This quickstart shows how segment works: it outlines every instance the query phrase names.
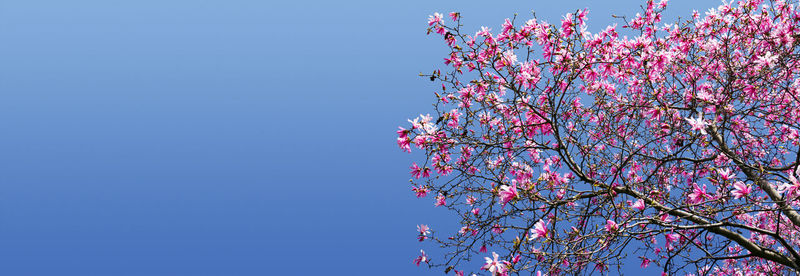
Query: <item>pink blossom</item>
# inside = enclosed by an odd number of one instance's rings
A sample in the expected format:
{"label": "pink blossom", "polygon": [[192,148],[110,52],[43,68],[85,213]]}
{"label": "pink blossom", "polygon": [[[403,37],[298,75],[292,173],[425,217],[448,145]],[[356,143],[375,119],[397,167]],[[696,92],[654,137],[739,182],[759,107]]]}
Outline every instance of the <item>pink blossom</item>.
{"label": "pink blossom", "polygon": [[429,261],[428,255],[426,254],[424,250],[420,250],[421,254],[421,255],[416,258],[413,262],[418,266],[423,262],[426,263],[430,262]]}
{"label": "pink blossom", "polygon": [[494,233],[499,234],[503,233],[504,231],[501,226],[502,225],[496,224],[494,226],[493,224],[492,230]]}
{"label": "pink blossom", "polygon": [[618,230],[618,226],[616,222],[612,220],[607,220],[605,227],[606,230],[611,233],[615,232]]}
{"label": "pink blossom", "polygon": [[437,12],[433,15],[429,16],[428,25],[431,26],[432,26],[438,23],[439,24],[443,24],[443,18],[442,20],[443,15]]}
{"label": "pink blossom", "polygon": [[509,202],[518,196],[516,183],[510,186],[506,185],[503,185],[500,189],[499,195],[500,199],[500,203],[504,206]]}
{"label": "pink blossom", "polygon": [[542,237],[546,238],[548,234],[548,230],[543,220],[540,219],[537,223],[534,224],[534,229],[533,227],[530,231],[531,233],[530,240],[539,239],[537,238]]}
{"label": "pink blossom", "polygon": [[411,139],[410,139],[407,137],[403,138],[398,138],[397,141],[398,146],[404,151],[410,153],[411,151],[410,142],[411,144]]}
{"label": "pink blossom", "polygon": [[631,208],[636,209],[640,211],[642,211],[645,209],[645,205],[644,200],[640,199],[639,199],[631,205]]}
{"label": "pink blossom", "polygon": [[775,65],[775,64],[778,59],[778,55],[774,55],[769,51],[768,51],[762,56],[757,57],[755,62],[758,67],[761,68],[765,67],[769,68]]}
{"label": "pink blossom", "polygon": [[458,12],[452,12],[450,13],[449,14],[449,15],[453,21],[457,21],[460,15]]}
{"label": "pink blossom", "polygon": [[446,205],[446,200],[445,196],[441,193],[439,193],[435,198],[435,206],[438,207],[438,206],[442,206]]}
{"label": "pink blossom", "polygon": [[511,264],[507,261],[502,261],[498,260],[499,256],[496,252],[492,252],[493,259],[485,256],[486,264],[480,269],[487,270],[493,274],[491,275],[507,275],[508,268]]}
{"label": "pink blossom", "polygon": [[708,196],[707,192],[706,191],[706,185],[704,184],[702,188],[702,189],[695,183],[693,183],[693,192],[688,195],[687,198],[687,203],[692,204],[697,204],[703,202]]}
{"label": "pink blossom", "polygon": [[570,35],[574,32],[573,27],[574,23],[573,20],[573,16],[570,12],[564,16],[564,17],[561,22],[562,22],[562,31],[565,36],[569,36]]}
{"label": "pink blossom", "polygon": [[735,178],[735,174],[729,169],[717,169],[721,179],[726,181],[731,180]]}
{"label": "pink blossom", "polygon": [[412,191],[416,193],[417,198],[421,198],[427,196],[429,189],[426,187],[420,184],[419,186],[412,186]]}
{"label": "pink blossom", "polygon": [[417,230],[419,233],[419,241],[421,242],[428,238],[427,236],[430,234],[430,229],[427,225],[423,224],[419,225],[417,225]]}
{"label": "pink blossom", "polygon": [[738,199],[747,196],[752,190],[750,186],[745,184],[740,181],[734,182],[734,186],[735,190],[731,191],[731,194],[735,197],[733,198]]}
{"label": "pink blossom", "polygon": [[704,135],[708,134],[707,133],[705,129],[705,128],[707,124],[703,119],[701,115],[697,115],[699,116],[696,118],[687,118],[685,119],[689,122],[692,131],[699,131]]}
{"label": "pink blossom", "polygon": [[421,168],[414,162],[410,168],[411,168],[411,172],[412,177],[419,179],[421,174]]}

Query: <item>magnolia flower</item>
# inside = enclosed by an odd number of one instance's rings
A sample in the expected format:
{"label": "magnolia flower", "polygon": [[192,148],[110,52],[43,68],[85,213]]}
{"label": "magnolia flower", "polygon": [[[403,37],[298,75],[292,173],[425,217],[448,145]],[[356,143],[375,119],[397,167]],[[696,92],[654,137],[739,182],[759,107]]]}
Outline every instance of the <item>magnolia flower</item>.
{"label": "magnolia flower", "polygon": [[518,185],[514,184],[512,186],[504,185],[500,188],[499,196],[500,198],[500,203],[504,206],[510,201],[517,197],[518,193],[517,192],[517,186]]}
{"label": "magnolia flower", "polygon": [[752,188],[748,185],[747,185],[740,181],[734,182],[734,186],[735,190],[731,191],[731,194],[735,197],[733,198],[738,199],[747,196],[752,190]]}
{"label": "magnolia flower", "polygon": [[532,240],[536,239],[540,237],[546,237],[548,234],[548,230],[545,225],[543,221],[540,219],[534,226],[534,228],[530,229],[531,235],[529,239]]}
{"label": "magnolia flower", "polygon": [[631,205],[631,208],[636,209],[640,211],[644,210],[645,208],[645,204],[643,200],[641,198]]}
{"label": "magnolia flower", "polygon": [[765,67],[769,68],[773,66],[774,66],[778,59],[778,55],[774,55],[769,51],[768,51],[762,56],[757,57],[756,61],[754,62],[760,67]]}
{"label": "magnolia flower", "polygon": [[430,16],[429,17],[428,23],[430,27],[431,26],[437,23],[443,23],[443,15],[437,12]]}
{"label": "magnolia flower", "polygon": [[486,264],[480,269],[487,270],[493,274],[491,275],[506,275],[507,270],[509,265],[510,267],[510,262],[506,261],[502,261],[498,260],[499,256],[496,252],[492,252],[493,259],[485,256]]}
{"label": "magnolia flower", "polygon": [[439,193],[435,198],[435,207],[442,206],[446,205],[446,201],[445,196],[441,193]]}
{"label": "magnolia flower", "polygon": [[727,181],[735,178],[735,174],[729,169],[717,169],[718,172],[721,178],[722,179]]}
{"label": "magnolia flower", "polygon": [[412,191],[416,193],[417,198],[421,198],[427,196],[427,194],[429,191],[430,190],[426,187],[420,184],[419,186],[412,186]]}
{"label": "magnolia flower", "polygon": [[619,227],[618,226],[616,222],[611,220],[607,220],[607,224],[606,222],[605,228],[607,231],[612,233],[617,231]]}
{"label": "magnolia flower", "polygon": [[421,242],[428,238],[427,235],[431,234],[430,229],[427,225],[423,224],[420,224],[422,225],[417,225],[417,231],[420,232],[418,240]]}
{"label": "magnolia flower", "polygon": [[695,204],[703,202],[703,201],[708,195],[706,191],[706,185],[704,184],[702,188],[702,189],[695,183],[693,183],[693,192],[688,195],[688,200],[686,201],[690,204]]}
{"label": "magnolia flower", "polygon": [[422,169],[414,162],[410,168],[412,177],[419,179],[420,178]]}
{"label": "magnolia flower", "polygon": [[429,260],[427,255],[424,250],[420,250],[421,254],[421,255],[416,258],[413,262],[418,266],[423,262],[427,263]]}
{"label": "magnolia flower", "polygon": [[702,119],[702,115],[698,115],[698,117],[696,118],[686,118],[691,127],[691,130],[694,131],[698,130],[704,135],[708,134],[705,130],[707,123]]}

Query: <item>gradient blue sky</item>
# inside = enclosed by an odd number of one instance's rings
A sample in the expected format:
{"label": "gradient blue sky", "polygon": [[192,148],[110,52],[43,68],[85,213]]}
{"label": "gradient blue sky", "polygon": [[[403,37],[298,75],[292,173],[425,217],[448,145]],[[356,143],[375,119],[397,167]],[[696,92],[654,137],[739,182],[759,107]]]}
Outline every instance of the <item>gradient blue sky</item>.
{"label": "gradient blue sky", "polygon": [[[534,9],[539,17],[555,23],[565,13],[589,6],[590,31],[598,31],[613,21],[609,14],[634,14],[643,1],[439,1],[241,1],[203,0],[74,1],[0,0],[0,275],[356,275],[440,275],[440,270],[428,271],[410,263],[420,249],[432,246],[415,242],[415,225],[424,223],[443,231],[455,230],[449,214],[433,208],[432,199],[416,200],[410,191],[408,167],[415,156],[403,153],[396,147],[394,130],[408,118],[430,112],[435,84],[416,76],[440,67],[446,49],[438,38],[425,36],[426,18],[434,12],[460,11],[468,27],[477,30],[482,24],[497,30],[505,18],[517,13],[526,20]],[[720,1],[671,1],[668,16],[689,15],[692,9],[703,11]]]}

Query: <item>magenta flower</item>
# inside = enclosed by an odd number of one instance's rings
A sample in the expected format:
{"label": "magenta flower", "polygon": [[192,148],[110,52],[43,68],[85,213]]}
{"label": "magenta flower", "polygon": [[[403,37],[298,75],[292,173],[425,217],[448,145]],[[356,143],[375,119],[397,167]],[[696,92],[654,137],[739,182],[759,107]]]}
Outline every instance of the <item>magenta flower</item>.
{"label": "magenta flower", "polygon": [[500,197],[500,203],[504,206],[509,202],[518,196],[516,183],[511,186],[505,185],[503,185],[500,189],[499,195]]}
{"label": "magenta flower", "polygon": [[457,21],[459,17],[459,13],[457,12],[453,12],[449,13],[449,15],[453,21]]}
{"label": "magenta flower", "polygon": [[496,224],[494,226],[493,224],[492,231],[497,234],[502,234],[504,231],[501,226],[502,225]]}
{"label": "magenta flower", "polygon": [[721,179],[727,181],[727,180],[731,180],[735,178],[735,173],[734,173],[729,169],[719,169],[717,170]]}
{"label": "magenta flower", "polygon": [[708,195],[706,191],[706,185],[704,184],[702,188],[702,189],[695,183],[693,183],[693,192],[688,195],[688,198],[687,203],[691,204],[695,204],[703,202],[704,199],[708,197]]}
{"label": "magenta flower", "polygon": [[643,211],[645,208],[645,204],[643,200],[641,198],[631,205],[631,208],[636,209],[640,211]]}
{"label": "magenta flower", "polygon": [[424,250],[420,250],[421,254],[421,255],[416,258],[413,262],[418,266],[423,262],[427,263],[429,260],[427,255]]}
{"label": "magenta flower", "polygon": [[605,228],[608,232],[612,233],[617,231],[619,227],[618,226],[616,222],[611,220],[607,220],[607,222],[605,226]]}
{"label": "magenta flower", "polygon": [[530,230],[531,233],[530,240],[537,239],[540,237],[544,237],[546,238],[548,234],[548,230],[543,220],[540,219],[534,226],[535,227]]}
{"label": "magenta flower", "polygon": [[733,198],[738,199],[747,196],[752,190],[750,186],[745,184],[742,181],[738,181],[734,183],[734,186],[735,190],[731,191],[731,194],[735,197]]}
{"label": "magenta flower", "polygon": [[421,168],[414,162],[410,168],[412,177],[419,179],[421,175]]}
{"label": "magenta flower", "polygon": [[446,201],[445,196],[441,193],[439,193],[435,198],[435,207],[442,206],[446,205]]}
{"label": "magenta flower", "polygon": [[427,196],[429,189],[426,187],[420,184],[419,186],[412,186],[412,191],[416,193],[417,198],[421,198]]}

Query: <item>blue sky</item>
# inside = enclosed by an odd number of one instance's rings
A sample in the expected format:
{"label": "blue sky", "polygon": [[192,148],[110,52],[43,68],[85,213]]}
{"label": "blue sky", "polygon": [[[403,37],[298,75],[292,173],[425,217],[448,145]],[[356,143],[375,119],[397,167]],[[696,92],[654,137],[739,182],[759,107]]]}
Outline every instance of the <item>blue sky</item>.
{"label": "blue sky", "polygon": [[[445,231],[455,223],[447,213],[433,208],[431,199],[416,200],[410,191],[408,165],[420,156],[404,154],[396,147],[394,131],[410,117],[431,112],[434,84],[416,76],[440,68],[446,49],[438,39],[424,35],[429,13],[460,11],[468,28],[476,30],[482,25],[498,29],[504,18],[517,14],[526,20],[534,9],[539,17],[555,23],[564,13],[588,7],[590,31],[600,30],[613,21],[609,14],[634,14],[643,1],[525,1],[391,1],[151,1],[56,1],[0,1],[0,275],[377,275],[440,275],[411,264],[419,249],[432,247],[415,241],[415,225],[423,223]],[[667,15],[689,15],[692,9],[703,11],[719,1],[672,1]]]}

